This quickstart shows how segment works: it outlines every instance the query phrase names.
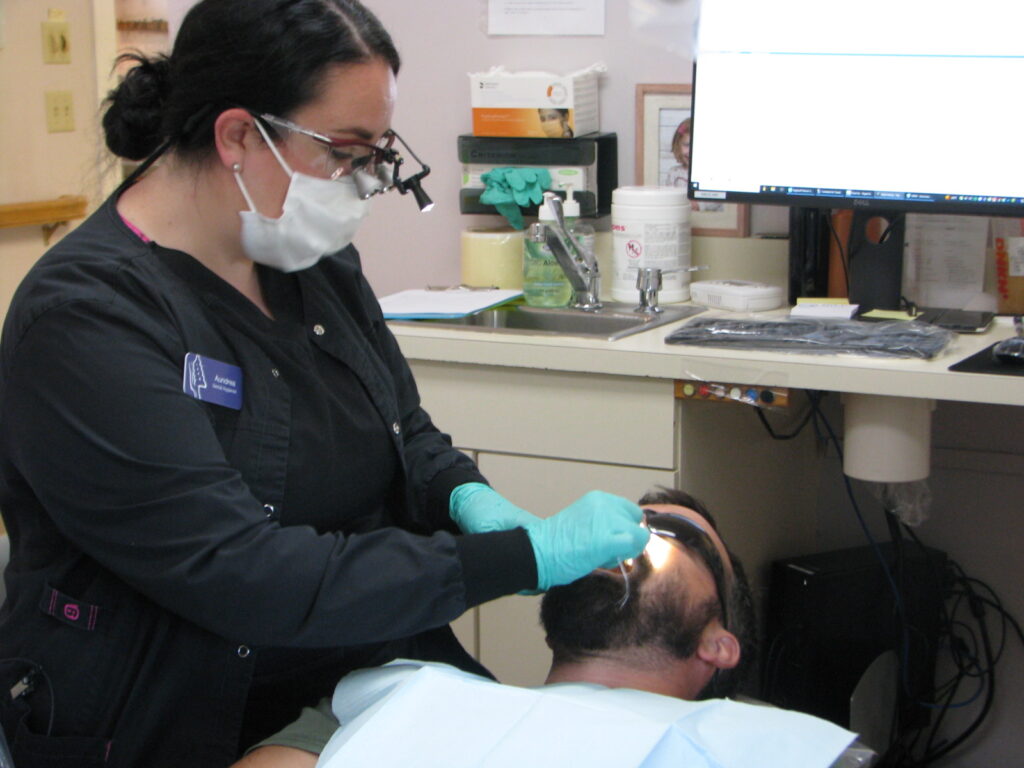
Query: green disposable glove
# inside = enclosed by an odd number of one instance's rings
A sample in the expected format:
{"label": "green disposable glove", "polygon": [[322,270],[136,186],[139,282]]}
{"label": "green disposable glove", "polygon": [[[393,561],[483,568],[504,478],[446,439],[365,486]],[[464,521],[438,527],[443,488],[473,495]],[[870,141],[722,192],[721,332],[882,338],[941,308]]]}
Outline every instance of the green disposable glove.
{"label": "green disposable glove", "polygon": [[517,507],[484,483],[466,483],[455,487],[450,496],[450,516],[464,533],[468,534],[508,530],[518,527],[524,527],[541,519]]}
{"label": "green disposable glove", "polygon": [[515,229],[525,229],[525,224],[521,208],[542,202],[544,190],[549,189],[551,184],[550,172],[544,168],[532,168],[498,167],[482,174],[481,179],[485,185],[485,190],[480,197],[480,202],[495,207]]}
{"label": "green disposable glove", "polygon": [[638,556],[646,546],[650,533],[641,523],[644,514],[637,505],[621,497],[593,490],[550,518],[539,519],[525,526],[534,549],[538,573],[538,589],[542,591],[558,585],[568,584],[598,568],[610,568],[623,560]]}

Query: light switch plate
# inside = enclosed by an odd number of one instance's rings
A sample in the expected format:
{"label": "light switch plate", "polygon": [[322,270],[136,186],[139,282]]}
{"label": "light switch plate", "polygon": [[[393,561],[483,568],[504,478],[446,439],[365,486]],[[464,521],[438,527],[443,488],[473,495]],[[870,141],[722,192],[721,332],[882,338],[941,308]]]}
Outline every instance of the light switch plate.
{"label": "light switch plate", "polygon": [[49,64],[71,64],[71,53],[69,23],[65,21],[51,21],[42,21],[42,40],[43,62]]}

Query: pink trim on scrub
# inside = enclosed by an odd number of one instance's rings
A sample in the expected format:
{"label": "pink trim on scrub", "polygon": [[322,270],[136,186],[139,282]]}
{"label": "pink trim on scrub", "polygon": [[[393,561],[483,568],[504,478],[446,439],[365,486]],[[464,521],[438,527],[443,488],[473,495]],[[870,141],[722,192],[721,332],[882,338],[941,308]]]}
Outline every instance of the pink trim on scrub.
{"label": "pink trim on scrub", "polygon": [[137,236],[144,242],[148,243],[152,242],[150,238],[145,235],[139,228],[121,214],[119,214],[124,224]]}

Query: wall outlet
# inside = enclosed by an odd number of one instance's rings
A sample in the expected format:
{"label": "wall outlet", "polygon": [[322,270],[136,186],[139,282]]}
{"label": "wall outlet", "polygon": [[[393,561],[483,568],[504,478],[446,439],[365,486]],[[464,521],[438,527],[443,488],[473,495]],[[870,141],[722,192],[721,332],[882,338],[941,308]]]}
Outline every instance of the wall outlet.
{"label": "wall outlet", "polygon": [[59,91],[46,91],[45,98],[47,129],[50,133],[74,131],[73,101],[72,92],[67,90]]}
{"label": "wall outlet", "polygon": [[42,38],[43,62],[49,64],[71,64],[71,57],[70,36],[69,25],[68,21],[43,21],[42,26]]}

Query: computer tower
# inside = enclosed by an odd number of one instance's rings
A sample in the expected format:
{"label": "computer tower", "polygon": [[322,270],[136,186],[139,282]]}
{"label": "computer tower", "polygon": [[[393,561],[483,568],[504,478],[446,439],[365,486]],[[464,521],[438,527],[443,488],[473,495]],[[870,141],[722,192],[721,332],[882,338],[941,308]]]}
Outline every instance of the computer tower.
{"label": "computer tower", "polygon": [[929,709],[921,704],[933,700],[936,653],[941,622],[946,555],[941,552],[904,543],[898,548],[890,544],[852,548],[775,561],[771,567],[761,697],[779,706],[810,713],[850,729],[851,696],[868,667],[888,650],[894,652],[899,663],[896,709],[899,729],[922,727],[929,722]]}

